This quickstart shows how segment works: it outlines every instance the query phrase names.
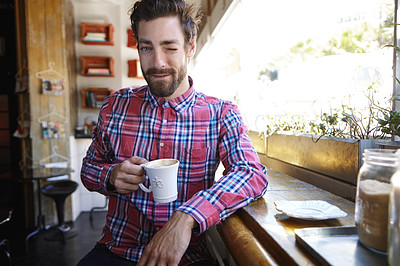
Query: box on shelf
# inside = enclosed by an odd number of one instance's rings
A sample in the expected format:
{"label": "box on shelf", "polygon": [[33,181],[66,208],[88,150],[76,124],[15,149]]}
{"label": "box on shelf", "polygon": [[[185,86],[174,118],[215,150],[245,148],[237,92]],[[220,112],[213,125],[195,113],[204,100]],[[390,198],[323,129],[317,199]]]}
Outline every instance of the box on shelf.
{"label": "box on shelf", "polygon": [[128,77],[138,78],[142,79],[144,78],[142,73],[140,65],[140,61],[135,59],[136,60],[129,60],[128,63]]}
{"label": "box on shelf", "polygon": [[108,57],[88,56],[82,56],[80,57],[81,61],[81,75],[86,76],[94,76],[109,77],[113,77],[114,75],[114,69],[113,65],[114,61],[112,57]]}
{"label": "box on shelf", "polygon": [[86,22],[82,22],[80,23],[81,29],[81,43],[89,45],[112,45],[114,44],[113,39],[113,28],[112,24],[106,23],[96,23]]}
{"label": "box on shelf", "polygon": [[128,43],[127,45],[128,47],[136,49],[137,47],[137,42],[132,29],[128,29],[127,32],[128,37],[127,40],[128,38]]}
{"label": "box on shelf", "polygon": [[112,91],[110,89],[106,88],[84,88],[86,89],[81,89],[82,99],[82,108],[91,108],[89,109],[97,108],[101,108],[104,99],[110,95]]}

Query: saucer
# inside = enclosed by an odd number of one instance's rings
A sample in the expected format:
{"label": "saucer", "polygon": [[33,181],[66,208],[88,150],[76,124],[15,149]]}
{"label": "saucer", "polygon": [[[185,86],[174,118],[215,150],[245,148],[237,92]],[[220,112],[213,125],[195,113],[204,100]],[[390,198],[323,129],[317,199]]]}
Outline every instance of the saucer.
{"label": "saucer", "polygon": [[274,203],[277,210],[290,217],[306,220],[322,220],[340,218],[346,217],[347,213],[343,211],[339,208],[325,201],[317,200],[309,200],[305,201],[275,201]]}

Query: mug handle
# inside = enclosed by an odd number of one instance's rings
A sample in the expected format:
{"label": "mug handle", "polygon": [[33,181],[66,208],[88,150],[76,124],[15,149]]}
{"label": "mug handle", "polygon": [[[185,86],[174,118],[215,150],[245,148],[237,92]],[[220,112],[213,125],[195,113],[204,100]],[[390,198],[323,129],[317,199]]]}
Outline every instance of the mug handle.
{"label": "mug handle", "polygon": [[151,186],[148,188],[147,188],[141,183],[139,183],[139,187],[145,192],[149,193],[152,192],[151,187]]}
{"label": "mug handle", "polygon": [[[143,184],[144,183],[139,183],[139,187],[145,192],[149,193],[152,192],[151,188],[151,184],[149,187],[150,188],[146,188]],[[144,169],[144,164],[139,165]]]}

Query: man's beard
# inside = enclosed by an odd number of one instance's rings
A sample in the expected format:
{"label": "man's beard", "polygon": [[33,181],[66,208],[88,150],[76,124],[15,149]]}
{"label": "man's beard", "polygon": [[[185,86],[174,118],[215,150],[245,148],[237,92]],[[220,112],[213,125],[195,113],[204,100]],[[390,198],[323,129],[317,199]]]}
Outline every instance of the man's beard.
{"label": "man's beard", "polygon": [[[162,69],[151,68],[144,72],[142,68],[143,75],[149,86],[150,90],[152,94],[158,97],[168,97],[172,95],[177,89],[182,82],[185,77],[186,77],[187,71],[186,65],[182,65],[178,71],[178,73],[174,68]],[[167,80],[159,81],[152,81],[151,76],[151,75],[155,74],[168,74],[172,77],[172,81],[165,81]]]}

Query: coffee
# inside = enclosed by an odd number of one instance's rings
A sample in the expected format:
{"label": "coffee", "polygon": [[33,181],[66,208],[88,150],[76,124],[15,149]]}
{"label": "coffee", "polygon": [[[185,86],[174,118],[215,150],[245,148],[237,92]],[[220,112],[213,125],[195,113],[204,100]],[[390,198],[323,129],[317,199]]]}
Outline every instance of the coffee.
{"label": "coffee", "polygon": [[388,213],[389,197],[391,189],[391,185],[387,183],[374,180],[362,180],[359,185],[359,205],[360,211],[356,214],[362,217],[356,217],[356,221],[362,221],[362,223],[356,223],[358,234],[361,242],[372,248],[385,253],[387,249],[388,219]]}
{"label": "coffee", "polygon": [[169,166],[176,164],[178,161],[174,159],[161,159],[159,160],[153,161],[146,164],[147,167],[152,168],[158,168],[162,167]]}

